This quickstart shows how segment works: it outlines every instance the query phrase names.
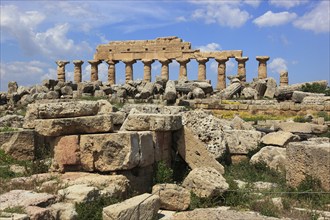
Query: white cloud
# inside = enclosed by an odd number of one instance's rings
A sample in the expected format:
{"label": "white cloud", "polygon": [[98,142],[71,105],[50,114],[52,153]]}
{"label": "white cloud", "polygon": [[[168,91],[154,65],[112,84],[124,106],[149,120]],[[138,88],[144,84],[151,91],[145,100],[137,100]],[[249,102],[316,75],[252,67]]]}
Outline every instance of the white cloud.
{"label": "white cloud", "polygon": [[269,2],[270,4],[275,6],[278,7],[283,7],[288,9],[299,5],[304,4],[308,2],[308,0],[269,0]]}
{"label": "white cloud", "polygon": [[325,33],[330,31],[330,16],[329,18],[330,10],[330,2],[328,1],[322,1],[317,4],[315,8],[314,8],[309,12],[308,12],[294,22],[294,26],[301,29],[306,30],[310,30],[316,33]]}
{"label": "white cloud", "polygon": [[268,64],[268,68],[269,68],[271,72],[278,73],[283,70],[288,70],[287,65],[287,61],[282,58],[275,58]]}
{"label": "white cloud", "polygon": [[198,46],[197,49],[200,49],[201,52],[207,52],[221,50],[221,46],[219,44],[215,43],[210,43],[204,46]]}
{"label": "white cloud", "polygon": [[238,28],[245,24],[247,20],[251,18],[250,14],[246,10],[241,10],[240,5],[241,7],[241,1],[190,1],[195,4],[201,5],[201,8],[195,10],[192,15],[192,19],[199,19],[203,20],[208,24],[213,23],[217,23],[222,26],[234,28]]}
{"label": "white cloud", "polygon": [[285,24],[290,22],[294,20],[297,16],[295,13],[284,12],[274,13],[271,11],[267,11],[266,13],[259,17],[253,20],[253,23],[260,27],[275,26],[277,26]]}

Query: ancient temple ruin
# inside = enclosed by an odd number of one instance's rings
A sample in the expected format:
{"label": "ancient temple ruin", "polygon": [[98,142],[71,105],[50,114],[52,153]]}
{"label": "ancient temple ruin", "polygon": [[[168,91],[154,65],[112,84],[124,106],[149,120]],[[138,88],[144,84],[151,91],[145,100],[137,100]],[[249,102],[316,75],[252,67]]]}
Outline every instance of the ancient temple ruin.
{"label": "ancient temple ruin", "polygon": [[[161,77],[167,81],[169,78],[169,65],[174,59],[180,64],[179,72],[179,80],[184,79],[188,79],[187,64],[194,58],[198,63],[198,75],[197,80],[202,81],[207,80],[206,71],[206,64],[210,59],[214,59],[218,64],[217,81],[216,88],[220,90],[226,88],[226,63],[230,58],[234,58],[238,63],[238,68],[237,73],[244,83],[246,80],[246,71],[245,64],[250,58],[242,56],[242,50],[228,50],[205,52],[191,48],[191,43],[185,42],[181,39],[177,37],[161,37],[154,40],[111,41],[107,44],[102,44],[97,47],[94,55],[94,59],[87,62],[91,65],[91,81],[96,81],[99,79],[98,74],[98,65],[103,62],[108,63],[108,81],[111,85],[116,83],[116,65],[119,61],[125,63],[125,81],[133,80],[134,77],[133,64],[141,61],[144,65],[144,81],[151,82],[151,64],[157,59],[161,64]],[[259,79],[267,78],[267,66],[268,56],[257,56],[255,59],[259,61],[258,74]],[[72,62],[75,66],[74,71],[74,80],[76,83],[81,82],[81,66],[84,62],[80,60],[76,60]],[[57,61],[58,67],[58,79],[65,82],[65,65],[69,63],[68,61]],[[287,75],[281,73],[286,79],[281,80],[283,86],[287,81]]]}

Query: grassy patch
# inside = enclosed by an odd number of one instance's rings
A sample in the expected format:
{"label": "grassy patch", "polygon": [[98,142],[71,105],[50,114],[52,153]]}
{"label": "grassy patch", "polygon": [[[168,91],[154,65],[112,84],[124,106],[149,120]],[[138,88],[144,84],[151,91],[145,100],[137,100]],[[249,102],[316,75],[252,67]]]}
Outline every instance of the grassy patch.
{"label": "grassy patch", "polygon": [[156,163],[154,178],[153,177],[154,184],[168,183],[172,183],[173,181],[173,169],[167,165],[164,161],[160,161]]}
{"label": "grassy patch", "polygon": [[304,116],[297,116],[293,118],[293,121],[296,122],[303,123],[308,122],[312,122],[312,118],[307,118]]}
{"label": "grassy patch", "polygon": [[323,85],[316,83],[311,83],[313,84],[307,83],[306,84],[302,86],[302,90],[303,92],[320,93],[327,94],[325,95],[330,96],[330,87],[325,86],[327,85]]}
{"label": "grassy patch", "polygon": [[255,114],[245,111],[241,111],[223,110],[214,110],[213,112],[216,117],[227,119],[231,119],[235,117],[237,115],[241,118],[246,121],[253,121],[272,120],[282,120],[286,119],[290,117],[290,115],[286,116],[287,115],[269,114]]}
{"label": "grassy patch", "polygon": [[202,208],[215,207],[221,205],[221,199],[219,197],[209,198],[204,198],[198,197],[195,193],[191,192],[191,200],[189,208],[191,210],[198,208]]}
{"label": "grassy patch", "polygon": [[239,105],[240,103],[240,102],[228,100],[221,100],[221,104],[226,104],[235,105]]}
{"label": "grassy patch", "polygon": [[318,111],[320,112],[317,112],[316,116],[321,117],[323,117],[325,121],[330,121],[330,114],[326,113],[328,112],[322,111]]}
{"label": "grassy patch", "polygon": [[91,202],[81,203],[75,205],[76,211],[78,214],[78,215],[77,219],[82,220],[102,220],[102,212],[103,208],[113,204],[117,203],[121,201],[120,199],[102,196],[97,199]]}
{"label": "grassy patch", "polygon": [[9,132],[16,131],[19,129],[15,128],[14,128],[6,126],[7,127],[0,127],[0,132]]}
{"label": "grassy patch", "polygon": [[24,209],[24,207],[20,206],[16,206],[12,207],[9,207],[4,209],[3,212],[12,213],[24,214],[26,213]]}
{"label": "grassy patch", "polygon": [[251,209],[254,211],[256,211],[263,215],[273,217],[279,217],[280,211],[273,203],[269,198],[267,199],[258,201],[254,201],[251,205]]}

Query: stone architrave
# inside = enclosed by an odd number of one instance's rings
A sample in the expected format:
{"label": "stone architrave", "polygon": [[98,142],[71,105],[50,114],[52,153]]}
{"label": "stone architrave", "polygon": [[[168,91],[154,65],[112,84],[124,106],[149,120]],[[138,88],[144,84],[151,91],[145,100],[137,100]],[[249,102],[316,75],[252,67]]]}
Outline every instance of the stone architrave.
{"label": "stone architrave", "polygon": [[123,60],[123,61],[125,64],[125,82],[127,82],[131,80],[133,80],[133,64],[136,63],[136,60]]}
{"label": "stone architrave", "polygon": [[117,65],[118,61],[112,60],[108,60],[105,62],[109,65],[108,68],[108,81],[110,85],[112,85],[116,83],[116,74],[115,76],[116,72],[115,65],[116,63]]}
{"label": "stone architrave", "polygon": [[242,82],[246,82],[246,61],[250,60],[249,59],[248,57],[236,57],[235,59],[238,63],[238,71],[237,73],[240,77],[241,75],[241,80]]}
{"label": "stone architrave", "polygon": [[166,60],[160,60],[158,61],[162,64],[161,71],[161,78],[167,80],[169,79],[169,64],[173,61],[169,59],[164,59]]}
{"label": "stone architrave", "polygon": [[91,66],[91,79],[92,83],[93,81],[97,81],[98,79],[98,65],[103,61],[97,60],[89,60],[88,62]]}
{"label": "stone architrave", "polygon": [[57,73],[58,81],[63,82],[65,82],[65,65],[69,64],[71,62],[63,60],[59,60],[57,61],[56,62],[57,66],[58,65],[57,69]]}
{"label": "stone architrave", "polygon": [[196,59],[198,63],[198,80],[206,80],[206,62],[210,59],[206,58],[200,58]]}
{"label": "stone architrave", "polygon": [[226,62],[230,59],[226,58],[217,58],[215,59],[218,63],[218,72],[217,87],[215,87],[219,90],[225,89],[226,87]]}
{"label": "stone architrave", "polygon": [[82,80],[82,64],[85,63],[81,60],[75,60],[73,61],[74,67],[74,82],[77,83],[81,82]]}
{"label": "stone architrave", "polygon": [[258,79],[262,79],[267,78],[267,61],[271,58],[268,56],[258,56],[257,55],[256,60],[259,61],[258,72]]}
{"label": "stone architrave", "polygon": [[187,63],[190,62],[190,59],[179,59],[175,60],[180,64],[179,76],[179,80],[187,79]]}
{"label": "stone architrave", "polygon": [[287,86],[288,84],[288,71],[284,70],[280,72],[280,86]]}
{"label": "stone architrave", "polygon": [[147,82],[151,82],[151,64],[155,61],[153,60],[149,60],[145,59],[147,60],[142,60],[142,61],[144,64],[144,81]]}

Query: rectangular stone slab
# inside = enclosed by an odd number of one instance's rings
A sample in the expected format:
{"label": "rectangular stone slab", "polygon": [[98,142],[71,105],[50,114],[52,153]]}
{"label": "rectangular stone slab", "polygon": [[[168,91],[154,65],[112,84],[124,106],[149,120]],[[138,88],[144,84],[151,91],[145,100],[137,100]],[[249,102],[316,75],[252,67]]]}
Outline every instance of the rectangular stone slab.
{"label": "rectangular stone slab", "polygon": [[99,171],[104,172],[109,171],[124,170],[128,170],[138,166],[140,161],[139,142],[139,137],[138,133],[134,132],[123,132],[119,133],[99,134],[81,135],[80,140],[79,149],[80,147],[80,160],[83,171]]}
{"label": "rectangular stone slab", "polygon": [[113,123],[111,115],[97,115],[95,116],[78,117],[72,118],[64,118],[52,119],[36,120],[36,124],[35,129],[39,134],[46,136],[57,136],[74,134],[95,133],[109,132],[113,131]]}

